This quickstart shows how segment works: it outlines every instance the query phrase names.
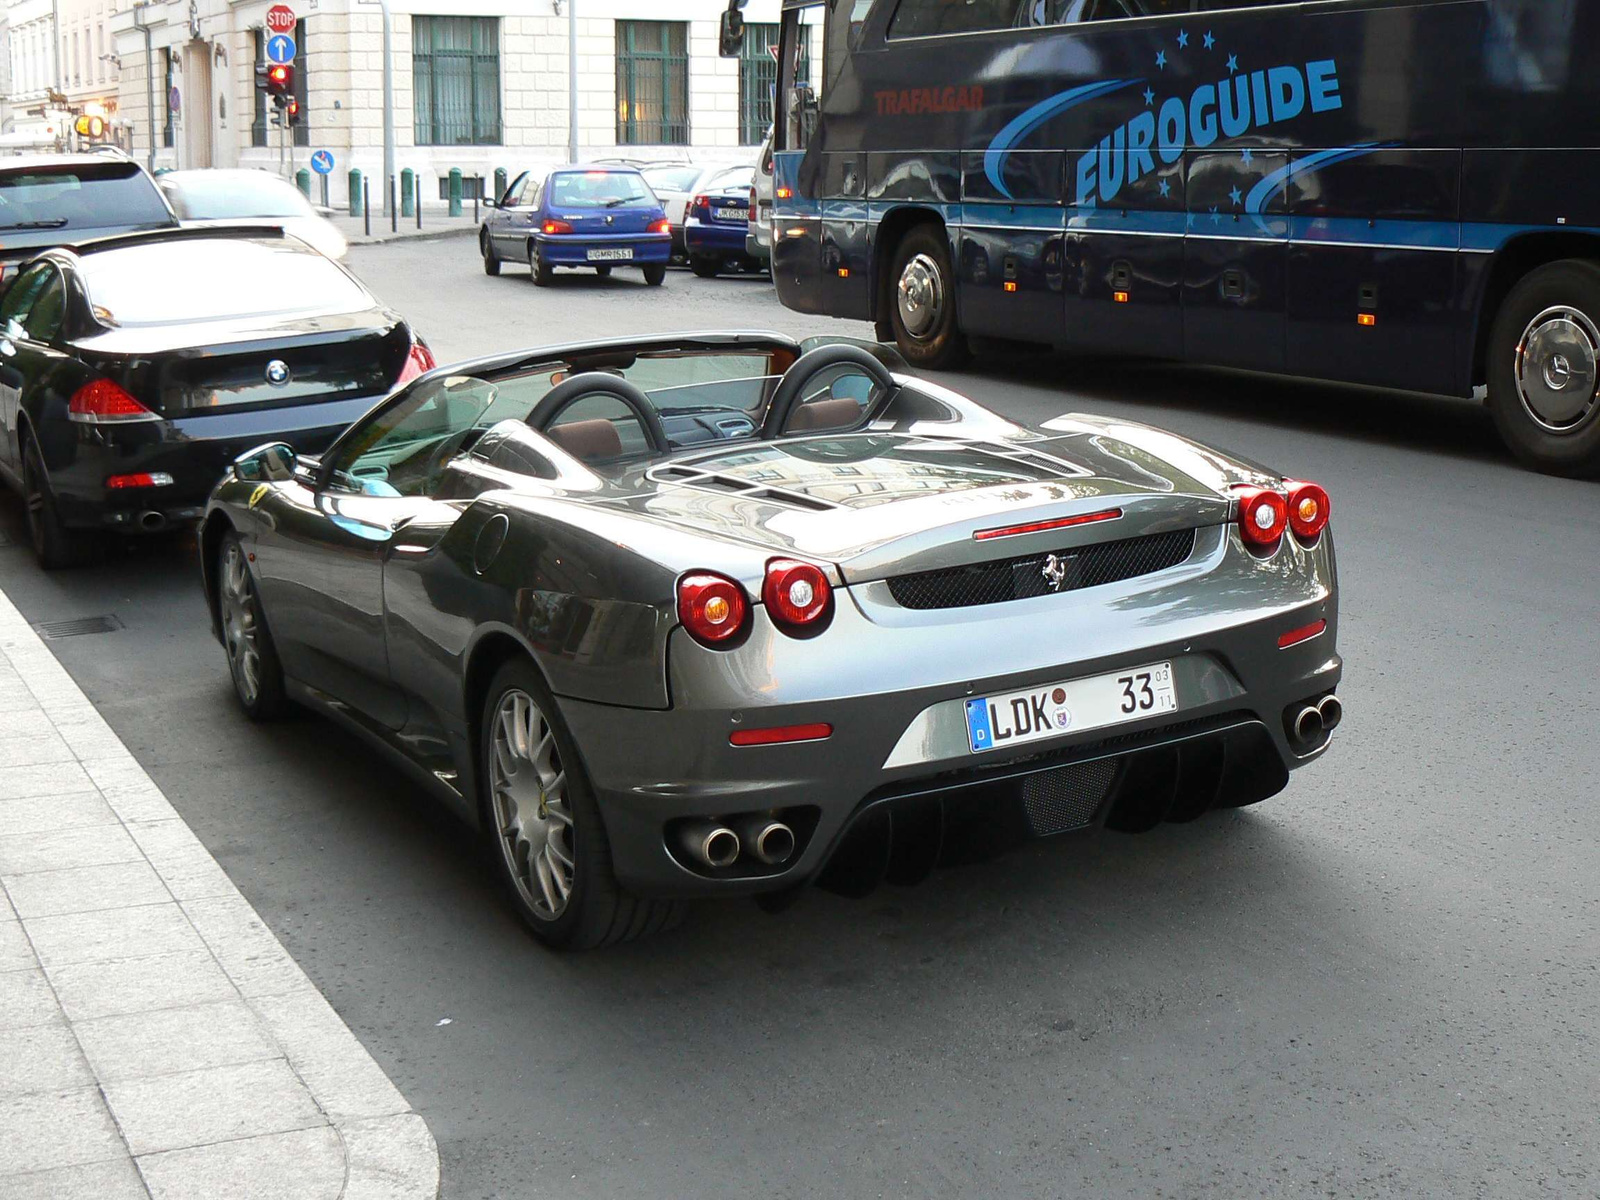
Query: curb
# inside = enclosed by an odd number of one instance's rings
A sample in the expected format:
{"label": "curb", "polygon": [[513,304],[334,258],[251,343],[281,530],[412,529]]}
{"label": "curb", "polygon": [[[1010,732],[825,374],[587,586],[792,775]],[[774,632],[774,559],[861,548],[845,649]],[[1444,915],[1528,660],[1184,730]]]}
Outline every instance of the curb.
{"label": "curb", "polygon": [[478,224],[469,226],[438,229],[425,228],[421,231],[403,229],[397,232],[375,231],[370,237],[357,231],[346,233],[346,241],[351,247],[387,244],[410,241],[425,242],[475,236],[479,228]]}
{"label": "curb", "polygon": [[[9,1135],[0,1120],[0,1194],[183,1197],[256,1196],[303,1200],[436,1200],[441,1182],[437,1145],[426,1125],[233,884],[8,598],[0,593],[0,734],[62,748],[46,765],[0,765],[0,805],[30,805],[42,833],[0,835],[0,858],[9,861],[0,897],[0,980],[39,981],[27,1020],[0,1009],[24,1035],[49,1035],[60,1049],[61,1076],[0,1100],[14,1127]],[[126,845],[126,853],[98,865],[50,859],[57,849],[89,841],[44,827],[72,805],[99,812],[93,843]],[[67,916],[40,903],[41,885],[103,872],[66,891]],[[183,1061],[202,1041],[231,1042],[233,1058],[212,1046],[210,1061]],[[28,1121],[65,1136],[29,1140]]]}

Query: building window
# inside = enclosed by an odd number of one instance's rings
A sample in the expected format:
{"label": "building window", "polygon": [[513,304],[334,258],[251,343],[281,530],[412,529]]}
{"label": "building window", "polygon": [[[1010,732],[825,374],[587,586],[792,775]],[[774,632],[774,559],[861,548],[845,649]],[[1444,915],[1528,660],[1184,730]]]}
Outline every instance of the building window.
{"label": "building window", "polygon": [[617,65],[616,69],[617,143],[624,145],[651,144],[689,144],[687,22],[617,21],[616,26]]}
{"label": "building window", "polygon": [[[740,113],[740,143],[744,145],[760,145],[773,119],[774,91],[777,79],[777,52],[780,28],[779,24],[747,23],[740,58],[739,87]],[[799,69],[796,74],[797,80],[808,80],[810,76],[809,43],[809,27],[801,26],[800,33],[802,38]]]}
{"label": "building window", "polygon": [[500,98],[499,19],[490,17],[457,17],[419,16],[412,17],[413,83],[416,145],[496,145],[502,142]]}
{"label": "building window", "polygon": [[[298,147],[310,146],[310,119],[306,63],[307,41],[306,21],[300,19],[295,28],[296,56],[294,63],[293,94],[299,105],[300,120],[293,130],[293,144]],[[277,125],[269,121],[269,115],[277,113],[263,89],[255,86],[255,77],[252,72],[251,85],[254,90],[254,113],[251,132],[253,147],[278,146]],[[266,30],[258,28],[253,30],[254,48],[254,63],[266,64]]]}

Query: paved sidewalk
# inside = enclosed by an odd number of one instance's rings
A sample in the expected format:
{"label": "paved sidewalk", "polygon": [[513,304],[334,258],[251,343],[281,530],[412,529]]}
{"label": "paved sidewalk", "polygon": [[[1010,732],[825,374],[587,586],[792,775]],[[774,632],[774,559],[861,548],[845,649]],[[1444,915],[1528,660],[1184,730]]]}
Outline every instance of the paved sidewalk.
{"label": "paved sidewalk", "polygon": [[200,1200],[421,1200],[437,1196],[440,1164],[430,1131],[264,924],[6,597],[0,592],[0,1195],[9,1200]]}
{"label": "paved sidewalk", "polygon": [[365,222],[361,216],[351,217],[342,211],[330,218],[351,245],[372,244],[404,239],[476,236],[481,219],[489,210],[480,207],[478,222],[473,220],[471,202],[465,205],[463,217],[454,218],[446,217],[444,209],[424,209],[422,228],[417,228],[415,217],[399,217],[397,231],[391,232],[389,218],[375,207],[371,214],[371,236],[365,235]]}

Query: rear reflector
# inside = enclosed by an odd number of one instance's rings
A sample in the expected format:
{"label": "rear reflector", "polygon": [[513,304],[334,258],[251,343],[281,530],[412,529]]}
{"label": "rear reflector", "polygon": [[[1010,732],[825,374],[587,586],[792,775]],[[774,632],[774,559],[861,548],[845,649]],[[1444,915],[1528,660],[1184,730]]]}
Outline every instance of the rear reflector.
{"label": "rear reflector", "polygon": [[834,730],[830,723],[813,723],[799,725],[758,729],[734,730],[729,735],[730,744],[737,746],[766,745],[827,739]]}
{"label": "rear reflector", "polygon": [[124,489],[169,486],[175,482],[170,473],[156,472],[154,473],[138,473],[110,476],[105,481],[105,488],[110,489]]}
{"label": "rear reflector", "polygon": [[1118,519],[1123,515],[1123,510],[1116,508],[1093,513],[1018,525],[980,530],[973,533],[973,539],[981,541],[1008,537]]}
{"label": "rear reflector", "polygon": [[1290,631],[1280,636],[1278,640],[1279,649],[1286,649],[1313,639],[1322,634],[1327,626],[1327,621],[1320,619],[1310,624]]}

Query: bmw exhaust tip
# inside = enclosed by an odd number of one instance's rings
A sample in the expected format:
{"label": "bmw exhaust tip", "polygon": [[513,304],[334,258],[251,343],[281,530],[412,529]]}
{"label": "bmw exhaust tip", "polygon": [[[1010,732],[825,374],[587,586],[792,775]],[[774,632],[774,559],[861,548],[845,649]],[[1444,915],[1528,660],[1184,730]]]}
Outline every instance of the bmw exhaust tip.
{"label": "bmw exhaust tip", "polygon": [[1342,720],[1342,702],[1334,695],[1330,694],[1321,700],[1318,707],[1323,729],[1330,734],[1336,729]]}
{"label": "bmw exhaust tip", "polygon": [[1295,738],[1301,745],[1308,746],[1314,744],[1323,733],[1325,728],[1323,716],[1318,707],[1308,704],[1300,709],[1294,719],[1292,726]]}
{"label": "bmw exhaust tip", "polygon": [[756,817],[750,820],[743,830],[743,840],[753,857],[764,865],[773,866],[782,864],[793,856],[797,844],[794,832],[787,824],[773,819]]}
{"label": "bmw exhaust tip", "polygon": [[694,861],[707,868],[717,869],[729,867],[737,860],[741,849],[741,839],[731,828],[711,822],[695,822],[685,826],[680,835],[681,844]]}
{"label": "bmw exhaust tip", "polygon": [[141,529],[147,532],[154,532],[163,528],[166,524],[166,516],[158,510],[148,510],[139,515],[138,522]]}

